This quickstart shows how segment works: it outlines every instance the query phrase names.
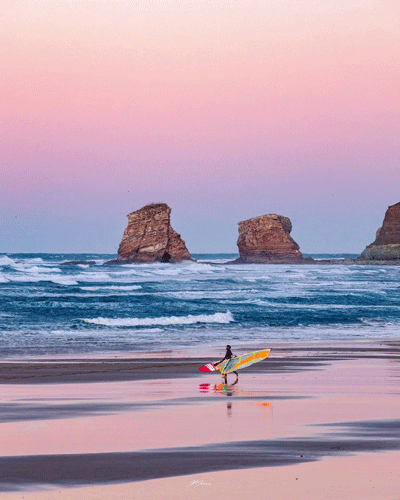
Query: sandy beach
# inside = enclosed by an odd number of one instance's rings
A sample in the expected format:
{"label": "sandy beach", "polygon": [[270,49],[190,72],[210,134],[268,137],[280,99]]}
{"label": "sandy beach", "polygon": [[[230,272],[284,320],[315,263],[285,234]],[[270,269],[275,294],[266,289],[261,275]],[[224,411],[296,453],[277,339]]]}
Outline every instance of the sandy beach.
{"label": "sandy beach", "polygon": [[398,343],[387,341],[351,341],[333,345],[326,342],[273,343],[270,359],[242,371],[238,383],[234,384],[234,375],[223,385],[220,375],[199,373],[197,367],[211,359],[201,355],[187,359],[163,356],[128,359],[66,360],[61,359],[0,362],[0,488],[2,497],[19,499],[88,498],[201,498],[205,495],[216,495],[226,490],[262,498],[351,498],[398,499],[400,495],[400,476],[397,471],[400,457],[400,347]]}

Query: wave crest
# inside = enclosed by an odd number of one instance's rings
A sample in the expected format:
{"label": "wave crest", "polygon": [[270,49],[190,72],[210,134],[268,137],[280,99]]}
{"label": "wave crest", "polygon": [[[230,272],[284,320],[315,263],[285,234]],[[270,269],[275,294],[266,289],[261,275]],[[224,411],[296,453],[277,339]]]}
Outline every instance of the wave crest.
{"label": "wave crest", "polygon": [[1,256],[0,257],[0,266],[12,266],[16,264],[16,261],[13,259],[12,259],[5,255]]}
{"label": "wave crest", "polygon": [[217,313],[210,315],[191,315],[179,317],[177,316],[149,318],[120,318],[116,319],[99,317],[91,319],[83,319],[83,321],[93,324],[115,327],[147,326],[156,325],[168,326],[171,325],[186,325],[200,323],[210,323],[227,324],[234,321],[234,318],[229,310],[225,313]]}

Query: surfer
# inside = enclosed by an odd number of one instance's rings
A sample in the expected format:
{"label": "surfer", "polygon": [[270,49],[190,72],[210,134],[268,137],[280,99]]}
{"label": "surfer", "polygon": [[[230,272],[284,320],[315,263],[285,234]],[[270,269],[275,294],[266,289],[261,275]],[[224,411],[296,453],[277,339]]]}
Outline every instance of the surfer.
{"label": "surfer", "polygon": [[[226,360],[229,360],[235,357],[237,357],[232,353],[231,348],[231,346],[229,345],[226,346],[226,351],[225,356],[222,360],[216,363],[215,364],[215,365],[219,365],[221,363]],[[234,372],[236,376],[236,380],[235,384],[238,380],[238,373],[237,371],[233,371],[233,374]],[[225,381],[226,384],[227,382],[227,374],[222,374],[223,377]]]}

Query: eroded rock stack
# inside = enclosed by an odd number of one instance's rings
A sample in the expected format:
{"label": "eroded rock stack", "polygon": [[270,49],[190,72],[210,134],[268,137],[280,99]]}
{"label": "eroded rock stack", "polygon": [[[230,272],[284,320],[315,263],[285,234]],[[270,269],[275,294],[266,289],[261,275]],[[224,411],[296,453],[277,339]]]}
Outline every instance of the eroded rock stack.
{"label": "eroded rock stack", "polygon": [[383,261],[392,260],[400,260],[400,202],[396,204],[388,207],[382,225],[376,232],[376,238],[374,242],[367,246],[360,256],[359,260]]}
{"label": "eroded rock stack", "polygon": [[299,245],[291,238],[290,233],[292,229],[292,225],[289,218],[275,214],[268,214],[242,221],[238,223],[239,236],[237,241],[240,257],[237,261],[248,263],[296,263],[304,261],[302,255],[299,249]]}
{"label": "eroded rock stack", "polygon": [[118,257],[113,263],[121,264],[126,263],[151,262],[177,262],[191,259],[190,254],[186,247],[185,242],[177,232],[171,227],[170,220],[171,209],[166,203],[160,203],[156,204],[150,204],[145,206],[139,210],[133,212],[128,215],[128,225],[124,232],[118,251]]}

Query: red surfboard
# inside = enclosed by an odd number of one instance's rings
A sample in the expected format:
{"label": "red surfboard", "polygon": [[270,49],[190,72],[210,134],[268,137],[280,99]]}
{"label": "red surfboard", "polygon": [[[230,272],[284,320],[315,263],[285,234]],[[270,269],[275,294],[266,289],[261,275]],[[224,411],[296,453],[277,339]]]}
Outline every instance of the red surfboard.
{"label": "red surfboard", "polygon": [[200,371],[205,372],[209,372],[218,371],[217,365],[216,367],[214,364],[215,363],[209,363],[207,364],[202,366],[198,368],[199,370]]}

